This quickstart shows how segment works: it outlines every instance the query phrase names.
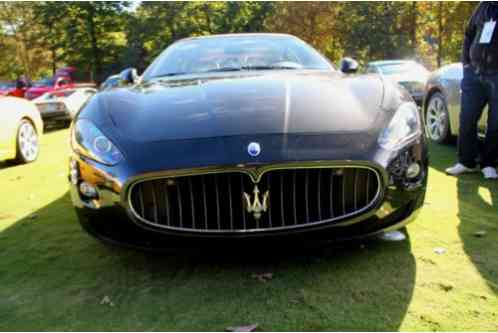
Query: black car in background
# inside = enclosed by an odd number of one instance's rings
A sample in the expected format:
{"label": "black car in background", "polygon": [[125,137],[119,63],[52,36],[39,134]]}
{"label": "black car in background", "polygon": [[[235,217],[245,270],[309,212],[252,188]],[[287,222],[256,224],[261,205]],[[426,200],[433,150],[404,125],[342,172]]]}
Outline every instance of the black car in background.
{"label": "black car in background", "polygon": [[412,220],[423,203],[426,190],[428,159],[423,124],[416,106],[404,90],[378,75],[350,75],[357,69],[354,60],[343,60],[340,72],[314,49],[296,37],[280,34],[235,34],[184,39],[172,44],[155,60],[137,81],[132,74],[127,86],[97,93],[77,116],[72,127],[72,155],[70,161],[71,197],[81,224],[87,231],[103,240],[143,248],[218,246],[233,242],[256,240],[278,246],[277,241],[295,241],[304,239],[339,240],[373,235],[383,231],[399,229]]}

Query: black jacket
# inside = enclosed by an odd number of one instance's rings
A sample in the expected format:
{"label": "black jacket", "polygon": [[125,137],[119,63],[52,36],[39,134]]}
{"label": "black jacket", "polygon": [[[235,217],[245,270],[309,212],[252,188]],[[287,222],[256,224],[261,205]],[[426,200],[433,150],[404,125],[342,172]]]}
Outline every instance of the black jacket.
{"label": "black jacket", "polygon": [[480,4],[472,16],[465,32],[462,61],[464,65],[471,64],[479,73],[490,74],[498,73],[498,23],[495,29],[491,42],[488,44],[480,44],[479,42],[483,28],[485,23],[491,19],[498,21],[498,2],[492,1],[485,1],[480,3]]}

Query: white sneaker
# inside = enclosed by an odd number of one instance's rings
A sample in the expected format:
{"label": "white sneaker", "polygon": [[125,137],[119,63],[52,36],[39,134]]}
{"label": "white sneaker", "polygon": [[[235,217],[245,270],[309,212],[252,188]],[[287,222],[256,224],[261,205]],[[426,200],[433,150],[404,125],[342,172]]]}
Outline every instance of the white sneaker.
{"label": "white sneaker", "polygon": [[[446,169],[445,171],[448,175],[457,176],[467,173],[472,173],[477,171],[477,169],[473,168],[468,168],[462,164],[461,163],[457,163],[457,164],[451,167]],[[496,170],[495,173],[496,175]]]}
{"label": "white sneaker", "polygon": [[483,174],[485,179],[498,179],[498,174],[495,168],[493,167],[486,167],[481,170]]}

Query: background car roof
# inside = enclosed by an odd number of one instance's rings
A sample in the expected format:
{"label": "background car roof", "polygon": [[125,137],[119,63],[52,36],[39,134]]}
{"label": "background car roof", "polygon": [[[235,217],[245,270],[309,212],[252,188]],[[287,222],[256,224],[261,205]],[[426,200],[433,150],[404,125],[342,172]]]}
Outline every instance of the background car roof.
{"label": "background car roof", "polygon": [[206,39],[227,38],[248,37],[252,36],[257,37],[257,36],[264,37],[288,37],[292,38],[299,39],[299,38],[290,34],[280,33],[230,33],[228,34],[217,34],[201,36],[197,36],[184,38],[177,41],[176,42],[192,40]]}
{"label": "background car roof", "polygon": [[377,61],[369,62],[368,65],[378,66],[387,65],[400,64],[419,63],[414,60],[379,60],[381,61]]}

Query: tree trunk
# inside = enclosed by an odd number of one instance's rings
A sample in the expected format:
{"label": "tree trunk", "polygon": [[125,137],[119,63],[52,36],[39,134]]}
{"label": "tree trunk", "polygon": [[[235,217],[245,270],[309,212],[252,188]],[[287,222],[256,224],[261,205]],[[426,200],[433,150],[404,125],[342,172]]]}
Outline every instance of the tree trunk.
{"label": "tree trunk", "polygon": [[99,84],[101,79],[102,69],[100,53],[100,49],[98,47],[98,42],[96,34],[95,23],[94,18],[95,20],[95,9],[94,4],[88,2],[87,19],[87,26],[91,44],[93,63],[93,79]]}
{"label": "tree trunk", "polygon": [[413,53],[416,55],[417,53],[417,13],[417,3],[416,1],[412,1],[411,12],[411,36]]}
{"label": "tree trunk", "polygon": [[443,44],[443,7],[444,3],[441,1],[442,2],[438,2],[438,42],[437,63],[437,67],[441,67],[442,62]]}

